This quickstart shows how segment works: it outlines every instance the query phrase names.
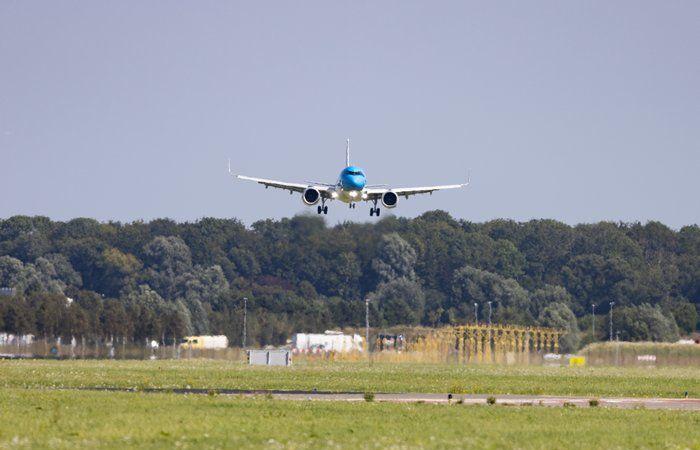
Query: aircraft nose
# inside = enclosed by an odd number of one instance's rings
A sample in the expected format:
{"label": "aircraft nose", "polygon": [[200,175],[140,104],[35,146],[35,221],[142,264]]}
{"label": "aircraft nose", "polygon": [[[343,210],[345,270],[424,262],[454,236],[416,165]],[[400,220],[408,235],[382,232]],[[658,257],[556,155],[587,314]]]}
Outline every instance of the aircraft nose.
{"label": "aircraft nose", "polygon": [[363,176],[359,175],[352,175],[350,176],[344,177],[343,182],[343,188],[357,190],[364,188],[365,184],[365,180]]}

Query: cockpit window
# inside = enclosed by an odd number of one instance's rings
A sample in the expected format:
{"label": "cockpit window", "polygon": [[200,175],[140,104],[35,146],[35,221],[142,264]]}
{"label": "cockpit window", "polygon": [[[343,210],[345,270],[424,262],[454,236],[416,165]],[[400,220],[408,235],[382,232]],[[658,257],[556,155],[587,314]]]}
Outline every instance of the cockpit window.
{"label": "cockpit window", "polygon": [[362,172],[358,171],[347,171],[346,174],[351,175],[362,175]]}

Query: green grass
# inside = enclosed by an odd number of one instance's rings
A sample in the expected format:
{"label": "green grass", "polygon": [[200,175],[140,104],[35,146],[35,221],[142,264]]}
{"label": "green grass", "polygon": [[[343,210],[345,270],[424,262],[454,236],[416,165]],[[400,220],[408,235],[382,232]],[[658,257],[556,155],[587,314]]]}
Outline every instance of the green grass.
{"label": "green grass", "polygon": [[209,360],[117,361],[103,360],[71,361],[26,360],[22,361],[0,361],[0,387],[12,388],[81,387],[155,388],[252,389],[309,390],[315,388],[321,391],[388,392],[451,392],[455,393],[576,395],[596,397],[614,396],[653,397],[681,397],[687,391],[690,397],[700,397],[700,369],[688,367],[662,368],[532,367],[473,365],[402,364],[333,363],[299,364],[289,368],[252,367],[233,362]]}
{"label": "green grass", "polygon": [[[598,398],[606,396],[680,396],[686,390],[693,396],[700,396],[700,371],[693,368],[574,368],[345,363],[306,363],[287,368],[250,367],[234,362],[207,360],[127,361],[0,361],[0,448],[26,447],[39,448],[393,448],[700,448],[700,413],[683,411],[629,410],[598,408],[565,408],[407,404],[374,402],[280,401],[261,396],[255,399],[215,394],[221,388],[378,392],[453,392],[503,394],[573,394]],[[175,388],[186,387],[208,389],[212,395],[193,395],[57,390],[52,388],[103,387],[140,388]]]}
{"label": "green grass", "polygon": [[450,405],[284,401],[223,396],[6,389],[0,391],[0,448],[30,447],[39,448],[389,448],[700,448],[700,414],[680,411],[638,410]]}

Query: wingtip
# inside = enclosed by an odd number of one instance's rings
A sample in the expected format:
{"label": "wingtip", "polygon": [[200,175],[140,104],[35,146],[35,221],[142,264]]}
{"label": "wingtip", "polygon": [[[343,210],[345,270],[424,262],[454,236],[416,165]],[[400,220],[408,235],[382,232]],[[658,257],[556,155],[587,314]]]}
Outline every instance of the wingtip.
{"label": "wingtip", "polygon": [[240,179],[244,178],[242,175],[233,173],[231,167],[231,160],[229,157],[228,162],[228,174],[235,178]]}

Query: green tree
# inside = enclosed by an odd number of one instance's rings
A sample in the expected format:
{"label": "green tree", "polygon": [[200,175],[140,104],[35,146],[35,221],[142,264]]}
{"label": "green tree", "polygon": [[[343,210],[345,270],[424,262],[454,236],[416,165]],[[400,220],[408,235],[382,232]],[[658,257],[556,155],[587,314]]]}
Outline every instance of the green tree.
{"label": "green tree", "polygon": [[617,257],[607,258],[597,255],[582,255],[573,258],[562,270],[564,286],[578,302],[574,307],[574,312],[580,315],[585,314],[590,310],[592,304],[600,305],[613,300],[622,305],[631,304],[634,299],[633,292],[637,282],[636,273],[628,263]]}
{"label": "green tree", "polygon": [[143,266],[140,260],[132,254],[124,253],[118,249],[111,247],[105,249],[102,253],[98,264],[99,272],[98,278],[102,293],[108,296],[114,297],[118,296],[123,289],[131,289],[135,288],[137,278]]}
{"label": "green tree", "polygon": [[620,331],[620,339],[630,341],[659,341],[674,342],[679,339],[678,327],[673,319],[664,315],[659,305],[655,307],[648,304],[641,304],[643,305],[624,307],[616,311],[614,325],[615,329]]}
{"label": "green tree", "polygon": [[85,333],[84,332],[85,337],[95,340],[107,336],[103,334],[101,318],[103,314],[104,303],[102,297],[96,293],[91,291],[81,290],[76,292],[74,300],[81,308],[85,313],[85,317],[87,321]]}
{"label": "green tree", "polygon": [[383,324],[389,326],[402,324],[409,325],[418,325],[423,315],[423,311],[425,299],[423,292],[419,284],[406,278],[398,278],[391,281],[387,282],[380,285],[375,293],[370,296],[373,301],[376,302],[378,311],[382,319]]}
{"label": "green tree", "polygon": [[544,287],[536,290],[531,294],[531,306],[533,315],[539,317],[545,308],[550,305],[556,303],[563,304],[570,308],[573,303],[573,300],[570,294],[562,286],[545,285]]}
{"label": "green tree", "polygon": [[245,248],[232,248],[229,252],[229,258],[235,270],[236,274],[243,277],[252,278],[256,277],[262,272],[256,256],[252,251]]}
{"label": "green tree", "polygon": [[110,338],[110,339],[119,337],[124,338],[132,335],[133,325],[130,320],[123,302],[116,299],[109,299],[104,302],[104,306],[101,319],[104,336]]}
{"label": "green tree", "polygon": [[82,277],[73,267],[67,257],[59,253],[51,253],[53,254],[48,254],[43,257],[52,265],[56,279],[62,282],[66,286],[70,286],[78,288],[82,287]]}
{"label": "green tree", "polygon": [[474,313],[474,303],[479,304],[483,313],[488,301],[492,302],[494,310],[495,321],[503,323],[516,323],[524,325],[533,323],[528,292],[512,279],[507,279],[493,273],[485,271],[470,266],[466,266],[461,269],[455,271],[452,284],[453,297],[448,306],[453,310],[453,315],[462,321],[464,320],[473,321]]}
{"label": "green tree", "polygon": [[35,332],[35,322],[34,311],[23,296],[15,296],[13,297],[0,297],[0,311],[3,315],[2,322],[5,324],[3,330],[15,334],[21,335]]}
{"label": "green tree", "polygon": [[538,320],[539,325],[547,327],[562,329],[566,330],[564,334],[560,337],[559,342],[560,351],[566,353],[571,353],[577,351],[580,345],[581,338],[576,317],[569,307],[564,303],[556,302],[548,305],[541,311]]}
{"label": "green tree", "polygon": [[163,337],[164,330],[163,315],[166,308],[165,302],[156,292],[146,285],[141,285],[137,289],[130,292],[124,299],[124,305],[127,313],[130,317],[133,324],[133,338],[139,340],[158,338]]}
{"label": "green tree", "polygon": [[68,312],[69,302],[65,296],[61,294],[35,293],[30,298],[30,304],[35,311],[36,323],[36,329],[39,334],[45,338],[55,338],[60,337],[65,329],[65,325],[68,320]]}
{"label": "green tree", "polygon": [[177,289],[178,277],[192,270],[192,262],[190,249],[181,238],[174,236],[157,236],[145,246],[144,251],[145,262],[148,266],[146,273],[147,279],[150,285],[164,298],[173,299],[177,297]]}
{"label": "green tree", "polygon": [[414,268],[416,261],[416,253],[412,246],[396,233],[391,233],[383,236],[379,244],[377,251],[377,257],[373,261],[372,266],[378,275],[381,282],[387,282],[402,278],[409,280],[415,280],[416,276]]}
{"label": "green tree", "polygon": [[667,297],[661,304],[662,310],[667,317],[673,317],[681,333],[685,334],[689,334],[695,330],[698,322],[698,313],[695,305],[682,298]]}
{"label": "green tree", "polygon": [[89,313],[77,302],[73,301],[68,307],[67,316],[67,320],[64,324],[64,329],[61,336],[68,338],[83,338],[89,336],[91,333],[91,326]]}

